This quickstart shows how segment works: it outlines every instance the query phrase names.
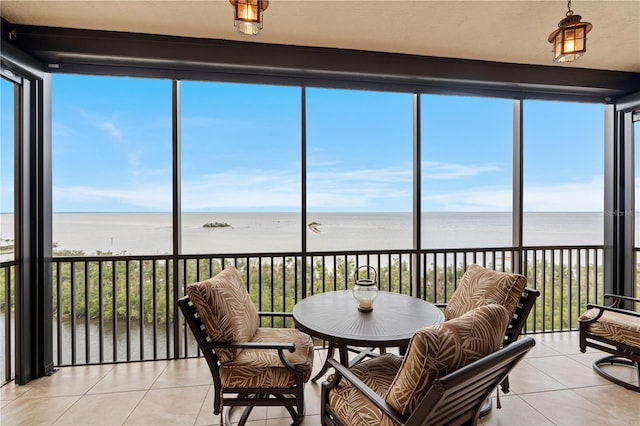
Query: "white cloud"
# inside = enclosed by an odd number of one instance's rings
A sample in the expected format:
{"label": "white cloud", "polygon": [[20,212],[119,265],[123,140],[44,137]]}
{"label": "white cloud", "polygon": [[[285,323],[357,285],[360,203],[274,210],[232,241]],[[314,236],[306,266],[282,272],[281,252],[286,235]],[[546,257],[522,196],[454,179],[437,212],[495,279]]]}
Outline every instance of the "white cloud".
{"label": "white cloud", "polygon": [[602,176],[597,176],[588,178],[581,182],[573,182],[556,185],[538,185],[529,187],[525,187],[524,206],[525,211],[536,211],[540,212],[551,211],[602,211],[604,204],[604,180]]}
{"label": "white cloud", "polygon": [[333,184],[336,188],[347,185],[361,184],[365,185],[373,183],[403,183],[401,182],[411,183],[413,171],[410,165],[406,167],[368,168],[359,169],[337,170],[332,170],[317,172],[312,171],[308,173],[308,178],[311,184],[329,185]]}
{"label": "white cloud", "polygon": [[183,180],[182,203],[184,210],[226,209],[267,208],[276,206],[284,208],[300,208],[300,178],[296,175],[284,173],[265,172],[248,174],[241,171],[229,171],[222,173],[199,176],[196,181]]}
{"label": "white cloud", "polygon": [[[596,176],[580,182],[572,182],[559,184],[524,186],[524,211],[535,212],[603,211],[603,176]],[[475,187],[463,190],[456,190],[423,196],[423,207],[429,211],[512,211],[512,192],[510,187]]]}
{"label": "white cloud", "polygon": [[[143,185],[124,188],[105,188],[84,186],[54,187],[53,191],[54,195],[54,205],[59,206],[64,206],[70,203],[74,204],[81,204],[87,206],[82,210],[91,211],[101,211],[120,210],[121,205],[133,206],[144,209],[160,211],[170,210],[172,192],[170,186],[152,185]],[[59,211],[68,211],[65,207],[55,209]],[[115,210],[109,207],[115,205]]]}
{"label": "white cloud", "polygon": [[[294,210],[300,208],[300,175],[288,172],[230,170],[225,172],[201,175],[194,179],[183,179],[182,205],[184,210],[242,210],[246,209],[283,210]],[[311,172],[308,177],[308,208],[339,211],[358,210],[405,210],[411,207],[412,171],[408,166],[376,169],[356,169],[336,171]],[[130,206],[134,208],[165,211],[171,208],[171,185],[153,185],[132,183],[129,187],[100,188],[85,186],[54,188],[55,204],[61,206],[70,202],[74,205],[82,204],[88,206],[86,210],[97,210],[91,205],[102,206],[107,205]],[[603,207],[603,176],[597,176],[580,182],[526,186],[524,193],[525,211],[601,211]],[[510,185],[502,186],[481,186],[424,194],[422,202],[425,211],[512,211],[512,193]],[[468,168],[450,164],[440,170],[449,170],[449,176],[467,176],[485,171],[493,170],[493,166],[476,166]],[[140,182],[150,181],[155,178],[135,179]],[[640,179],[635,183],[640,189]]]}
{"label": "white cloud", "polygon": [[106,132],[113,138],[118,141],[120,141],[123,139],[123,135],[121,130],[116,126],[116,124],[110,121],[103,121],[99,123],[98,122],[98,127]]}
{"label": "white cloud", "polygon": [[436,194],[432,194],[424,195],[422,199],[422,206],[425,211],[512,211],[512,193],[510,188],[481,187],[455,191],[449,191]]}
{"label": "white cloud", "polygon": [[[297,173],[266,171],[252,171],[248,173],[242,170],[234,170],[225,172],[198,176],[196,180],[183,178],[182,206],[186,210],[229,209],[276,209],[285,210],[298,209],[301,203],[300,196],[301,180]],[[313,194],[310,200],[309,208],[334,209],[338,210],[361,209],[366,210],[368,206],[380,206],[380,199],[411,199],[411,170],[391,169],[376,169],[352,170],[344,172],[320,173],[309,176],[309,189]],[[75,204],[81,203],[87,205],[87,210],[105,209],[103,207],[91,207],[112,204],[119,206],[128,205],[144,209],[165,210],[171,207],[171,187],[167,185],[137,185],[135,183],[128,187],[99,188],[86,186],[56,187],[54,191],[56,205]],[[397,182],[407,182],[403,190],[398,190]]]}
{"label": "white cloud", "polygon": [[422,162],[422,175],[424,179],[441,180],[445,180],[456,179],[465,177],[476,176],[482,173],[500,171],[500,168],[492,164],[476,165],[466,165],[460,164],[425,161],[426,162]]}

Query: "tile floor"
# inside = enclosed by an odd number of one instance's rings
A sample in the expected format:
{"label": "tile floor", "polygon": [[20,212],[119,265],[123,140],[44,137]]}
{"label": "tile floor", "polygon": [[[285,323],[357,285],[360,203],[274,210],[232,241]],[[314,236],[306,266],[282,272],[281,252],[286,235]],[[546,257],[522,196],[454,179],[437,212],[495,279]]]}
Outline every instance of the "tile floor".
{"label": "tile floor", "polygon": [[[213,387],[207,366],[203,359],[191,359],[111,365],[60,368],[54,375],[19,386],[12,383],[0,388],[0,424],[9,425],[219,425],[219,417],[212,414]],[[485,425],[640,425],[640,395],[604,380],[591,369],[591,361],[602,354],[590,348],[585,355],[579,352],[577,332],[534,335],[537,344],[510,376],[511,393],[499,396],[503,408],[494,410],[480,422]],[[290,424],[290,419],[286,411],[281,407],[254,409],[248,424],[264,426]],[[319,425],[320,382],[306,385],[306,417],[303,425]],[[319,369],[324,359],[325,351],[316,351],[315,370]],[[617,374],[632,376],[622,366]]]}

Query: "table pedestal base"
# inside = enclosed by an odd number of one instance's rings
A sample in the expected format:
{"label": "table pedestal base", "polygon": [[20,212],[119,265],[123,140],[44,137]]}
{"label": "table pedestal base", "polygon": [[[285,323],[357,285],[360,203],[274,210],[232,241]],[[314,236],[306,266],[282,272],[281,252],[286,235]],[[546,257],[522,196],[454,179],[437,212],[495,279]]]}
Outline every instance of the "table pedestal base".
{"label": "table pedestal base", "polygon": [[[373,352],[377,349],[373,347],[368,348],[364,348],[352,346],[345,346],[339,345],[329,342],[327,352],[327,359],[334,357],[335,350],[338,349],[339,353],[340,363],[349,367],[350,368],[359,362],[366,358],[372,358],[380,355],[386,353],[386,348],[379,348],[379,352]],[[314,383],[325,374],[330,366],[326,359],[321,369],[311,380]],[[348,352],[358,353],[353,359],[349,359]]]}

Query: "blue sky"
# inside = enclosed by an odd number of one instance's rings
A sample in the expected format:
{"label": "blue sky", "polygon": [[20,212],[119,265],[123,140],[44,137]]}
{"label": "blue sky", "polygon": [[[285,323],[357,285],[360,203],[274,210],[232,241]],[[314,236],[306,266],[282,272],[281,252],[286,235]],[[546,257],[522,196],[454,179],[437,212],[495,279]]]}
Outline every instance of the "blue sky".
{"label": "blue sky", "polygon": [[14,132],[13,113],[13,85],[7,80],[0,77],[0,212],[10,212],[14,210],[13,201],[13,196],[14,150],[13,146],[14,142],[13,136]]}
{"label": "blue sky", "polygon": [[[171,211],[171,81],[55,74],[53,78],[53,203],[55,212],[116,211]],[[302,117],[299,88],[198,82],[182,82],[182,199],[184,211],[300,211]],[[307,93],[307,199],[309,211],[412,211],[412,95],[406,94],[308,88]],[[422,94],[422,123],[423,211],[511,211],[512,149],[512,100]],[[602,211],[603,177],[603,105],[525,101],[525,211]],[[8,197],[6,170],[7,111],[2,110],[2,198]],[[8,83],[2,82],[4,108]]]}

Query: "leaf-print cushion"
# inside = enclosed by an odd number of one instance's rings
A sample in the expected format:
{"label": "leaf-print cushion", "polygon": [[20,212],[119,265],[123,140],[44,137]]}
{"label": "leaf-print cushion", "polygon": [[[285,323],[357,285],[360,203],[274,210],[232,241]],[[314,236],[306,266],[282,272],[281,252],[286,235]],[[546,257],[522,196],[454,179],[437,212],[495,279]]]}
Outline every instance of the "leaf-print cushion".
{"label": "leaf-print cushion", "polygon": [[[205,326],[209,338],[214,342],[237,342],[241,343],[251,341],[259,326],[259,317],[256,309],[237,270],[233,267],[227,267],[212,278],[189,285],[186,290],[187,294],[194,305]],[[235,358],[237,350],[233,349],[216,349],[216,353],[222,363],[230,361]]]}
{"label": "leaf-print cushion", "polygon": [[[289,387],[295,383],[295,376],[292,372],[285,368],[280,359],[277,350],[271,349],[262,350],[254,349],[243,349],[238,351],[234,360],[220,365],[220,376],[223,387],[250,388],[279,387]],[[294,343],[296,347],[295,352],[284,351],[285,358],[303,372],[305,382],[309,380],[313,366],[314,348],[313,342],[310,336],[295,329],[277,328],[259,328],[251,341],[256,342],[271,342]]]}
{"label": "leaf-print cushion", "polygon": [[[331,406],[348,425],[358,426],[373,425],[380,425],[382,413],[372,402],[346,380],[342,380],[338,386],[330,391],[329,398]],[[380,396],[384,396],[390,387],[402,363],[402,358],[394,354],[387,353],[352,366],[351,371],[370,388]],[[333,381],[333,377],[329,376],[328,381]]]}
{"label": "leaf-print cushion", "polygon": [[[398,411],[404,415],[410,415],[433,384],[434,380],[442,377],[498,349],[502,343],[506,328],[511,318],[511,313],[501,305],[491,304],[474,309],[458,318],[418,330],[413,336],[404,359],[391,354],[387,354],[358,364],[352,368],[353,372]],[[331,405],[347,424],[354,426],[362,426],[376,424],[392,424],[371,402],[345,380],[330,392]]]}
{"label": "leaf-print cushion", "polygon": [[[595,335],[633,347],[640,348],[640,317],[608,311],[604,311],[603,315],[597,321],[588,324],[589,331]],[[601,309],[594,308],[586,311],[579,317],[579,321],[587,321],[595,318]]]}
{"label": "leaf-print cushion", "polygon": [[458,317],[468,311],[483,305],[494,303],[502,305],[513,314],[517,304],[526,286],[527,280],[525,276],[519,274],[495,271],[472,263],[467,269],[462,278],[458,287],[452,296],[444,312],[446,321]]}

